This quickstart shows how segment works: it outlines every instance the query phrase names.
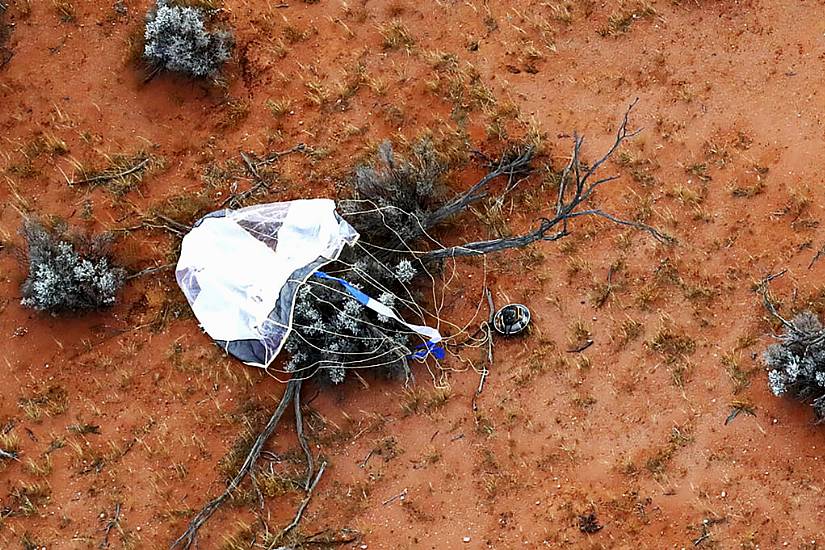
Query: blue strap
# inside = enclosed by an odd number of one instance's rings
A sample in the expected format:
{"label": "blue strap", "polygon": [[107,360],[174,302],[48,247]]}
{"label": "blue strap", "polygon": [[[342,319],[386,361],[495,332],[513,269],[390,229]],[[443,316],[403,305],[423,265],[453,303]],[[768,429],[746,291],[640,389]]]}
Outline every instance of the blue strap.
{"label": "blue strap", "polygon": [[408,357],[415,360],[419,360],[423,361],[429,354],[433,355],[436,359],[441,360],[445,359],[446,355],[445,349],[441,346],[433,342],[429,341],[415,346],[416,351],[409,355]]}
{"label": "blue strap", "polygon": [[322,271],[316,271],[315,275],[322,279],[334,281],[342,285],[347,292],[360,303],[366,306],[370,299],[367,295],[346,281],[340,278],[330,276]]}
{"label": "blue strap", "polygon": [[[415,351],[406,357],[419,361],[423,361],[430,355],[439,360],[443,360],[446,356],[446,352],[444,348],[436,342],[428,341],[415,346]],[[331,276],[321,271],[316,271],[315,275],[321,279],[334,281],[342,285],[346,292],[362,305],[368,306],[371,298],[353,285],[343,279]]]}

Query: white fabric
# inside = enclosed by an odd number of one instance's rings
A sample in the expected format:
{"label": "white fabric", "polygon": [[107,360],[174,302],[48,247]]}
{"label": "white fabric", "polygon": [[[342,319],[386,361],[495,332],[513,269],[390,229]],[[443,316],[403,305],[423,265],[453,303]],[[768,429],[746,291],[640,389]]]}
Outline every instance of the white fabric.
{"label": "white fabric", "polygon": [[279,264],[277,253],[260,241],[254,238],[234,221],[227,218],[209,218],[184,238],[178,268],[185,266],[191,268],[196,275],[201,290],[190,306],[205,331],[216,340],[254,339],[258,337],[257,329],[272,309],[281,286],[273,282],[281,273],[283,264]]}
{"label": "white fabric", "polygon": [[[311,199],[249,207],[235,211],[226,211],[222,216],[205,218],[184,237],[177,267],[178,281],[203,329],[215,340],[266,340],[262,328],[276,306],[282,289],[294,274],[317,262],[317,267],[337,258],[344,245],[354,243],[358,236],[354,229],[335,214],[335,202],[328,199]],[[292,302],[279,309],[288,311],[289,318],[277,320],[287,328],[291,325]],[[273,352],[272,359],[282,343],[280,337]]]}
{"label": "white fabric", "polygon": [[399,317],[391,308],[375,299],[369,298],[365,306],[385,317],[394,319],[414,331],[428,338],[433,343],[437,343],[441,341],[442,337],[436,329],[429,327],[408,323]]}

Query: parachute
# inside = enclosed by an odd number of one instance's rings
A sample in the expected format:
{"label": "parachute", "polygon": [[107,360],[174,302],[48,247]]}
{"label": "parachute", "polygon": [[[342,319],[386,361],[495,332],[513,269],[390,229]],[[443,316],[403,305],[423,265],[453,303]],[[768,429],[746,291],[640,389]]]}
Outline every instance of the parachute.
{"label": "parachute", "polygon": [[[203,216],[183,239],[176,269],[176,279],[203,330],[228,353],[251,366],[267,368],[278,355],[291,331],[295,301],[299,288],[314,274],[342,285],[343,289],[363,305],[396,320],[429,339],[424,347],[423,354],[432,353],[437,357],[443,357],[443,351],[437,345],[442,339],[437,330],[429,327],[408,324],[395,313],[342,280],[318,271],[325,265],[338,259],[345,246],[353,246],[359,237],[357,231],[336,212],[334,200],[326,199],[308,199],[257,205],[235,210],[222,210]],[[420,349],[413,357],[423,358]]]}

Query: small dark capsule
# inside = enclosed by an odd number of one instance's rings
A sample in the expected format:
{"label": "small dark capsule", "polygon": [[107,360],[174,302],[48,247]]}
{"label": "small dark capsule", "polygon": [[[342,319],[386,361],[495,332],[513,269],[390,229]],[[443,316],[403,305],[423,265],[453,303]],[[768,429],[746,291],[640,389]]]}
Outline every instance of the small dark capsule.
{"label": "small dark capsule", "polygon": [[510,336],[518,334],[524,331],[530,323],[531,318],[531,314],[528,308],[521,304],[510,304],[503,307],[494,314],[493,321],[493,325],[496,331],[501,334],[506,336]]}

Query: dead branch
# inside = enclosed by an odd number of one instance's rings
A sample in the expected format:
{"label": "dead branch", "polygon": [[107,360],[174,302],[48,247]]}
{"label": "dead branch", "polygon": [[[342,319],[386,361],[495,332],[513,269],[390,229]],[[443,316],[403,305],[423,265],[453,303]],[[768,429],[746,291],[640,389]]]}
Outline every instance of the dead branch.
{"label": "dead branch", "polygon": [[371,449],[368,453],[364,460],[362,461],[358,464],[359,468],[363,468],[362,469],[366,467],[368,462],[375,452],[375,449]]}
{"label": "dead branch", "polygon": [[[496,167],[470,188],[436,210],[427,215],[422,221],[423,231],[437,225],[456,214],[462,212],[469,206],[487,196],[489,185],[498,178],[505,175],[511,178],[517,175],[525,175],[531,171],[530,164],[535,152],[533,146],[528,146],[513,155],[503,155]],[[512,179],[508,187],[512,187]]]}
{"label": "dead branch", "polygon": [[309,491],[311,486],[314,469],[314,463],[313,456],[303,430],[303,421],[301,407],[301,391],[302,379],[298,379],[297,385],[294,397],[294,406],[296,425],[296,433],[301,447],[305,455],[307,463],[307,476],[305,481],[304,490]]}
{"label": "dead branch", "polygon": [[[586,216],[601,217],[614,223],[648,232],[659,242],[673,242],[673,238],[646,224],[622,219],[598,209],[579,209],[589,200],[600,186],[615,179],[619,176],[610,176],[593,180],[597,171],[609,159],[622,143],[638,134],[640,130],[628,131],[629,116],[638,99],[628,107],[618,128],[614,142],[604,155],[588,167],[581,162],[580,153],[584,138],[574,134],[573,148],[570,160],[561,173],[552,217],[542,217],[536,229],[523,235],[475,242],[418,253],[417,256],[423,260],[440,260],[451,257],[482,255],[503,250],[524,247],[539,241],[554,241],[569,235],[568,222],[573,219]],[[461,211],[473,202],[485,196],[487,186],[494,178],[504,174],[512,175],[528,169],[532,151],[529,147],[524,153],[508,163],[500,165],[467,191],[434,212],[423,221],[424,227],[429,227]]]}
{"label": "dead branch", "polygon": [[106,527],[104,529],[104,536],[103,540],[100,545],[100,548],[103,549],[108,548],[109,542],[110,533],[114,528],[120,529],[121,502],[116,503],[116,504],[113,516],[107,523]]}
{"label": "dead branch", "polygon": [[125,177],[134,173],[142,169],[151,161],[151,157],[147,157],[134,166],[122,172],[111,174],[102,174],[93,177],[75,181],[70,181],[68,185],[74,185],[96,183],[104,182]]}
{"label": "dead branch", "polygon": [[256,168],[264,166],[273,162],[277,160],[281,157],[295,152],[303,152],[307,151],[307,145],[303,143],[298,143],[298,144],[284,151],[276,152],[271,153],[256,163]]}
{"label": "dead branch", "polygon": [[568,353],[581,353],[594,344],[594,341],[591,339],[587,339],[582,343],[574,348],[565,350]]}
{"label": "dead branch", "polygon": [[288,526],[287,525],[281,533],[269,547],[269,550],[274,549],[276,544],[286,535],[299,524],[307,507],[317,485],[327,466],[327,462],[323,461],[320,466],[317,474],[309,487],[308,486],[307,492],[298,509],[295,516]]}
{"label": "dead branch", "polygon": [[814,264],[824,255],[825,255],[825,244],[818,249],[818,250],[815,255],[810,262],[808,266],[809,270],[813,268]]}
{"label": "dead branch", "polygon": [[398,494],[391,497],[382,502],[382,505],[386,506],[387,505],[395,501],[395,500],[402,499],[408,494],[408,490],[406,487],[403,491]]}
{"label": "dead branch", "polygon": [[136,225],[112,229],[111,232],[129,232],[141,229],[158,229],[166,231],[178,237],[182,237],[192,228],[164,215],[160,214],[144,217],[140,223]]}
{"label": "dead branch", "polygon": [[240,152],[240,154],[247,172],[255,184],[247,190],[229,195],[219,206],[221,208],[236,208],[242,205],[243,201],[255,195],[262,189],[270,190],[270,182],[259,173],[259,168],[267,165],[290,153],[306,151],[307,147],[304,143],[300,143],[291,148],[283,151],[270,153],[263,159],[259,160],[251,153]]}
{"label": "dead branch", "polygon": [[130,280],[170,269],[172,269],[177,265],[174,263],[152,267],[148,268],[138,271],[127,276],[127,280]]}
{"label": "dead branch", "polygon": [[228,485],[223,493],[206,504],[203,508],[190,522],[185,532],[169,546],[170,550],[180,547],[186,550],[190,548],[195,540],[199,529],[211,516],[233,493],[240,485],[253,468],[264,446],[276,428],[289,403],[293,401],[295,393],[300,389],[300,380],[289,380],[281,400],[264,428],[260,433],[253,444],[244,462],[238,472]]}
{"label": "dead branch", "polygon": [[781,340],[788,340],[793,339],[805,347],[808,348],[822,344],[825,340],[825,330],[815,332],[800,330],[793,322],[786,319],[780,315],[773,300],[770,295],[769,287],[769,283],[773,280],[782,276],[788,271],[785,269],[775,274],[764,277],[756,287],[756,292],[760,294],[762,298],[764,306],[771,316],[779,322],[787,331],[785,335],[776,337]]}
{"label": "dead branch", "polygon": [[775,274],[770,274],[764,277],[756,287],[756,291],[762,298],[765,309],[791,333],[801,336],[795,325],[780,315],[770,295],[769,284],[772,281],[784,275],[788,269],[784,269]]}

